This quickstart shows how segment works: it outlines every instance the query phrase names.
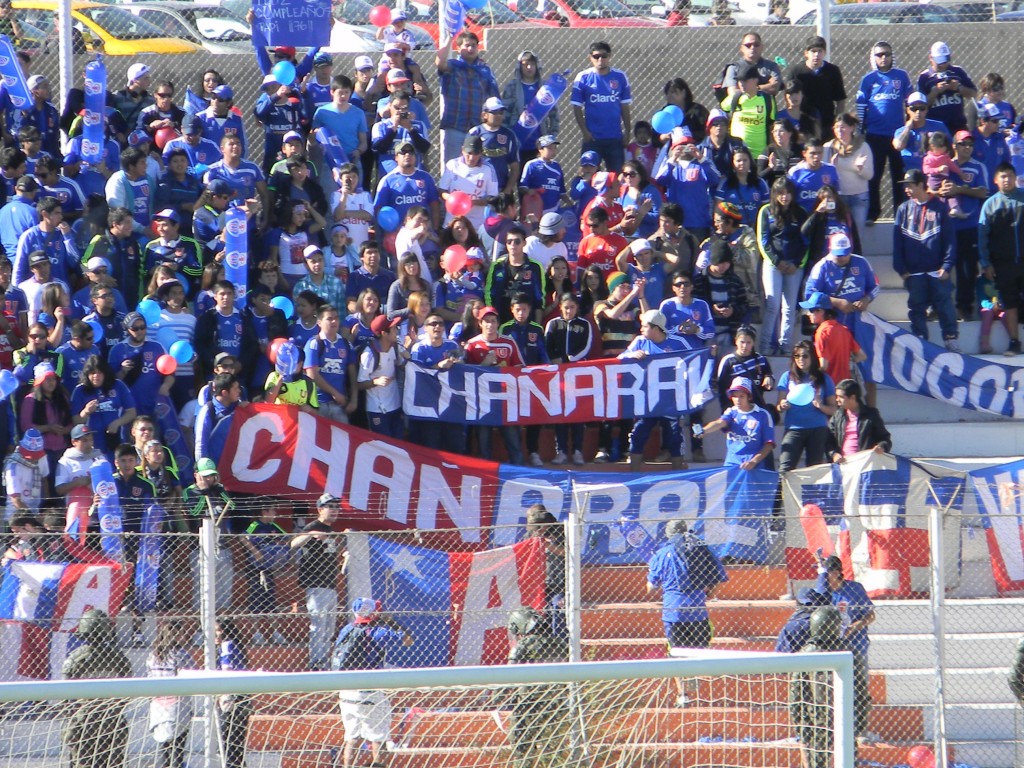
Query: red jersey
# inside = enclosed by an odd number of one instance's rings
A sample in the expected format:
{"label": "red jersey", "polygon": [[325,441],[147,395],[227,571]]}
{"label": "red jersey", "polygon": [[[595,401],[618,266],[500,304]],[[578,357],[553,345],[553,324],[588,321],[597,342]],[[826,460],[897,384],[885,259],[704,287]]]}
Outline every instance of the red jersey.
{"label": "red jersey", "polygon": [[816,330],[814,336],[814,343],[815,351],[820,360],[827,363],[825,371],[836,385],[844,379],[851,378],[851,356],[861,350],[849,329],[834,319],[827,319]]}
{"label": "red jersey", "polygon": [[624,209],[618,202],[606,203],[603,197],[599,196],[589,202],[585,207],[580,217],[579,225],[584,236],[591,234],[592,231],[588,222],[588,215],[591,209],[595,207],[600,207],[605,209],[608,214],[608,224],[609,228],[613,228],[619,224],[624,219]]}
{"label": "red jersey", "polygon": [[509,337],[500,335],[492,341],[487,341],[482,334],[470,339],[465,348],[465,362],[469,364],[480,364],[491,350],[496,354],[498,367],[520,367],[524,365],[519,348],[515,341]]}
{"label": "red jersey", "polygon": [[578,255],[577,268],[580,274],[590,266],[598,266],[605,278],[612,272],[616,270],[615,261],[616,256],[629,244],[626,238],[616,233],[611,233],[607,235],[589,234],[582,238],[578,247]]}

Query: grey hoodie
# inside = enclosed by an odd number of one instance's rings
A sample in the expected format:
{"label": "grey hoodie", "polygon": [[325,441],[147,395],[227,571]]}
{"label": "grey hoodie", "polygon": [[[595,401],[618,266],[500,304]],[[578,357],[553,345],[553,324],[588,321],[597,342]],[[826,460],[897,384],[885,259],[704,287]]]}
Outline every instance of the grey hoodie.
{"label": "grey hoodie", "polygon": [[[518,55],[514,77],[505,86],[502,93],[502,100],[507,108],[505,125],[510,128],[514,125],[522,111],[527,105],[521,69],[521,59],[526,50]],[[525,149],[534,150],[537,139],[541,136],[550,134],[557,135],[560,127],[559,109],[556,104],[542,122],[537,132],[533,134]],[[537,59],[538,88],[544,81],[543,72],[539,59]]]}

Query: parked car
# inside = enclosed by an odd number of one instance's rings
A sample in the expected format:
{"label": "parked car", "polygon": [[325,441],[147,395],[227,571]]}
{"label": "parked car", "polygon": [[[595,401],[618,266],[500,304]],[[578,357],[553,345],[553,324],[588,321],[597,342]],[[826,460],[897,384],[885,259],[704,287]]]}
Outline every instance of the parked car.
{"label": "parked car", "polygon": [[[511,28],[539,25],[546,26],[559,26],[558,20],[528,19],[497,0],[491,0],[480,9],[467,9],[464,28],[476,33],[483,42],[485,29],[496,27]],[[439,42],[440,29],[438,16],[439,10],[437,3],[427,4],[414,3],[406,8],[407,22],[423,29],[431,35],[435,43]]]}
{"label": "parked car", "polygon": [[557,22],[562,26],[587,28],[592,27],[603,28],[626,27],[664,27],[664,21],[647,17],[628,7],[618,0],[545,0],[541,5],[534,0],[504,0],[508,6],[529,19],[540,19]]}
{"label": "parked car", "polygon": [[[674,0],[623,0],[628,7],[642,15],[661,20],[666,19],[675,4]],[[714,14],[712,0],[690,0],[689,26],[707,26]],[[727,4],[732,18],[738,26],[752,26],[762,24],[768,12],[759,15],[746,13],[740,3],[735,0],[730,0]]]}
{"label": "parked car", "polygon": [[994,20],[998,22],[1019,22],[1024,21],[1024,10],[1019,10],[999,14]]}
{"label": "parked car", "polygon": [[995,22],[1001,14],[1024,9],[1024,0],[992,0],[985,2],[978,0],[925,0],[932,5],[940,5],[956,13],[962,22]]}
{"label": "parked car", "polygon": [[162,0],[158,2],[136,2],[120,6],[126,11],[156,26],[169,36],[188,40],[215,54],[244,53],[251,50],[251,32],[246,20],[226,8],[209,5],[200,5],[182,0]]}
{"label": "parked car", "polygon": [[[847,25],[851,24],[866,25],[912,24],[921,23],[955,23],[961,20],[956,12],[943,5],[908,2],[880,2],[876,3],[852,3],[835,5],[830,10],[830,20],[832,24]],[[794,24],[804,26],[812,26],[816,24],[817,10],[808,13],[798,19]]]}
{"label": "parked car", "polygon": [[[122,7],[78,0],[71,2],[72,26],[82,35],[85,47],[111,55],[135,56],[147,53],[191,53],[203,51],[202,46],[189,40],[172,37],[148,22],[130,13]],[[13,0],[12,5],[19,20],[23,19],[49,36],[54,29],[57,10],[57,0]]]}

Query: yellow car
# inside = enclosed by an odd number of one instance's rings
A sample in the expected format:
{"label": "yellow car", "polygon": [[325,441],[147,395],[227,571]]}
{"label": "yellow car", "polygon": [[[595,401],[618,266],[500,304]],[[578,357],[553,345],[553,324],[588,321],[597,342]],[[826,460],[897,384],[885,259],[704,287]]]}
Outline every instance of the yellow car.
{"label": "yellow car", "polygon": [[[199,52],[204,48],[189,41],[167,37],[162,30],[138,17],[116,6],[90,2],[75,2],[71,4],[73,29],[80,33],[86,46],[109,55],[133,56],[148,53],[170,54]],[[13,0],[12,5],[17,17],[55,36],[54,24],[57,11],[57,3],[53,0]]]}

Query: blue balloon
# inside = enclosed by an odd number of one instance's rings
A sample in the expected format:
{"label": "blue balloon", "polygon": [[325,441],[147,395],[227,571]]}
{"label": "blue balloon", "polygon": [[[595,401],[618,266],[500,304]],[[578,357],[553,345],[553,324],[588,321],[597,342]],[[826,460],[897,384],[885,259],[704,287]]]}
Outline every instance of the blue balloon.
{"label": "blue balloon", "polygon": [[104,328],[96,319],[86,321],[93,331],[94,339],[94,344],[98,344],[104,339]]}
{"label": "blue balloon", "polygon": [[684,114],[681,108],[676,105],[669,105],[660,110],[670,115],[675,122],[674,128],[683,124],[684,120]]}
{"label": "blue balloon", "polygon": [[169,350],[172,345],[179,339],[173,328],[165,327],[157,330],[156,341],[162,345],[165,350]]}
{"label": "blue balloon", "polygon": [[294,306],[291,300],[284,296],[276,296],[271,299],[270,304],[273,308],[281,310],[287,319],[294,317]]}
{"label": "blue balloon", "polygon": [[288,61],[280,61],[272,68],[271,73],[277,82],[284,85],[290,85],[295,81],[296,75],[296,70],[294,65]]}
{"label": "blue balloon", "polygon": [[12,372],[3,368],[0,372],[0,398],[7,399],[21,385]]}
{"label": "blue balloon", "polygon": [[478,10],[484,8],[487,4],[488,0],[462,0],[464,6],[469,9],[474,10]]}
{"label": "blue balloon", "polygon": [[651,124],[654,130],[659,134],[663,134],[670,133],[672,129],[678,126],[678,122],[674,120],[673,116],[666,111],[662,110],[654,114],[651,120]]}
{"label": "blue balloon", "polygon": [[159,323],[160,319],[161,307],[157,301],[150,299],[143,299],[137,306],[137,311],[142,315],[146,322],[148,327]]}
{"label": "blue balloon", "polygon": [[390,232],[394,231],[399,227],[401,220],[399,212],[391,206],[383,206],[378,215],[378,222],[383,230]]}
{"label": "blue balloon", "polygon": [[194,358],[194,350],[192,346],[188,341],[183,340],[179,340],[170,345],[169,354],[179,363],[188,363]]}

